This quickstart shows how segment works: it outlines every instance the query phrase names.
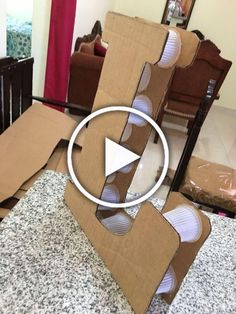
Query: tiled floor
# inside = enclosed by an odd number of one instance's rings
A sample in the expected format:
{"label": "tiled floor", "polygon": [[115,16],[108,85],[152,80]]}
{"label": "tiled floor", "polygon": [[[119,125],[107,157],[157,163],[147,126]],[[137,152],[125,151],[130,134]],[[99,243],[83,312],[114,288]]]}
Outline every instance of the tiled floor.
{"label": "tiled floor", "polygon": [[[232,167],[236,169],[236,111],[213,105],[205,121],[194,150],[194,155],[206,160],[223,164]],[[163,156],[162,146],[160,140],[157,145],[153,143],[154,133],[153,133],[150,138],[145,151],[142,157],[132,183],[130,189],[130,191],[143,194],[151,188],[155,183],[155,179],[158,168],[162,166]],[[162,127],[162,129],[166,137],[169,146],[170,158],[169,168],[174,170],[176,169],[184,147],[187,138],[185,125],[187,123],[182,119],[178,119],[170,116],[165,118]],[[169,187],[164,185],[154,195],[165,200]],[[78,116],[72,116],[78,121]]]}
{"label": "tiled floor", "polygon": [[[205,121],[194,150],[194,155],[206,160],[223,164],[232,167],[236,169],[236,111],[231,110],[216,106],[213,105]],[[162,156],[163,156],[161,143],[155,144],[153,142],[153,136],[152,134],[137,170],[133,181],[130,190],[134,192],[144,193],[147,190],[154,185],[157,170],[162,164]],[[170,157],[170,163],[169,167],[172,169],[176,169],[187,138],[185,127],[183,125],[183,119],[180,126],[180,120],[174,120],[167,122],[165,118],[163,125],[163,131],[166,136],[169,145]],[[168,186],[162,186],[156,194],[158,196],[164,199],[168,191]]]}

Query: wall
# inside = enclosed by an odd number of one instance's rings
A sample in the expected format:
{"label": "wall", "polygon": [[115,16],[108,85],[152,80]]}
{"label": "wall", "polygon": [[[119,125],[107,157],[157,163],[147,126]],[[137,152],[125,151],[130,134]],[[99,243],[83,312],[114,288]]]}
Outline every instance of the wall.
{"label": "wall", "polygon": [[12,0],[7,0],[7,14],[12,16],[15,18],[28,21],[31,21],[32,17],[33,7],[33,1],[31,0],[22,0],[18,1]]}
{"label": "wall", "polygon": [[0,0],[0,58],[6,56],[6,0]]}
{"label": "wall", "polygon": [[[221,50],[221,55],[225,58],[231,60],[233,64],[227,77],[220,91],[221,96],[219,100],[215,101],[214,105],[218,105],[230,108],[236,110],[236,95],[234,91],[236,84],[236,46],[234,38],[235,37],[236,21],[235,17],[236,7],[236,1],[228,1],[222,2],[222,0],[207,0],[207,5],[205,0],[196,0],[187,30],[199,29],[204,33],[206,37],[212,40]],[[115,0],[114,11],[133,16],[140,16],[160,23],[162,17],[166,1],[167,0],[147,0]]]}
{"label": "wall", "polygon": [[77,0],[77,7],[75,24],[74,33],[73,44],[72,49],[73,49],[75,41],[78,36],[82,36],[91,32],[93,26],[96,21],[96,20],[100,20],[102,24],[103,25],[104,25],[105,17],[107,11],[112,11],[114,8],[115,0],[98,0],[100,1],[94,0]]}
{"label": "wall", "polygon": [[44,83],[46,64],[47,53],[48,41],[49,27],[51,4],[51,0],[34,0],[32,26],[32,55],[35,61],[34,64],[33,90],[33,95],[43,96],[44,87]]}
{"label": "wall", "polygon": [[166,0],[115,0],[115,2],[114,11],[131,16],[136,16],[143,17],[143,18],[157,22],[161,22],[162,17],[164,10],[166,2]]}

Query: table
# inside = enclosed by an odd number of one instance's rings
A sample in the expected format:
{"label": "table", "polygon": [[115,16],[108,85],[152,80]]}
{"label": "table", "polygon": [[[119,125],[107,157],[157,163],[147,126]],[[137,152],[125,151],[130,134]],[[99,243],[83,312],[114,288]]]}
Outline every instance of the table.
{"label": "table", "polygon": [[[0,225],[0,314],[35,313],[105,313],[129,314],[133,312],[123,293],[77,223],[64,201],[64,191],[68,176],[50,171],[46,171],[20,201]],[[149,309],[147,314],[182,313],[236,313],[236,235],[236,221],[231,219],[210,214],[213,229],[211,234],[199,253],[172,304],[168,306],[159,296],[155,297]],[[153,203],[160,207],[159,200],[152,199]]]}

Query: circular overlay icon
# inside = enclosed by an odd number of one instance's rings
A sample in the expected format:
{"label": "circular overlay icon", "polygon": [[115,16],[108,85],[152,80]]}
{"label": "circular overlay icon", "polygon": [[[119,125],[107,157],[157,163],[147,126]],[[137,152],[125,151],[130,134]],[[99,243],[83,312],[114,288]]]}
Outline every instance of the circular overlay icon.
{"label": "circular overlay icon", "polygon": [[[69,172],[72,179],[74,183],[81,193],[87,198],[93,202],[100,205],[105,207],[116,208],[125,208],[134,206],[139,204],[145,201],[153,195],[158,189],[162,183],[166,175],[168,169],[169,161],[169,151],[167,142],[165,137],[162,131],[159,127],[154,120],[144,113],[136,109],[124,106],[110,106],[98,110],[92,113],[84,119],[79,124],[74,131],[71,137],[68,148],[67,155],[67,160]],[[163,146],[164,154],[164,160],[163,169],[161,175],[159,179],[156,183],[146,194],[135,200],[123,203],[111,203],[97,198],[88,192],[81,184],[75,174],[73,167],[72,160],[72,156],[73,146],[76,139],[79,133],[82,129],[89,121],[98,116],[108,112],[118,112],[116,111],[128,112],[136,115],[144,119],[151,124],[160,137]]]}

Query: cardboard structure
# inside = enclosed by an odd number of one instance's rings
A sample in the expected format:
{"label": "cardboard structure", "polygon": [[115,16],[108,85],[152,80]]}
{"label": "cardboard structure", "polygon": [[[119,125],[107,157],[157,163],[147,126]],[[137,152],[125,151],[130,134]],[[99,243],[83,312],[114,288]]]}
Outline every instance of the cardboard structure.
{"label": "cardboard structure", "polygon": [[[65,195],[66,201],[77,220],[124,292],[131,305],[136,313],[145,313],[170,264],[174,264],[179,286],[197,252],[211,230],[206,219],[202,215],[203,231],[200,241],[186,247],[181,244],[179,235],[164,217],[148,202],[143,203],[130,231],[126,235],[118,236],[105,228],[97,218],[97,205],[85,198],[72,183],[68,183]],[[175,65],[187,67],[193,60],[199,45],[198,39],[194,34],[178,29],[173,29],[137,18],[132,18],[113,13],[108,13],[102,39],[109,44],[94,104],[93,110],[112,105],[132,106],[141,99],[147,101],[149,108],[149,115],[155,119],[167,90]],[[62,140],[68,141],[77,123],[65,115],[42,105],[33,105],[9,128],[0,137],[0,203],[12,196],[21,197],[45,168],[60,171],[68,171],[65,162],[66,148]],[[80,181],[90,193],[99,198],[106,186],[110,184],[104,174],[104,147],[105,137],[122,144],[139,155],[143,153],[151,131],[151,126],[142,124],[129,123],[131,117],[128,113],[118,112],[100,116],[90,122],[85,132],[75,142],[73,156],[73,163]],[[112,184],[118,189],[120,202],[125,201],[126,194],[138,164],[134,162],[129,172],[117,172]],[[177,42],[181,41],[181,46],[176,49],[171,62],[167,47],[171,35]],[[166,210],[176,207],[176,200],[166,205]],[[169,303],[178,289],[174,293],[166,298]],[[131,129],[131,133],[127,137],[127,129]],[[166,66],[164,60],[168,61]]]}
{"label": "cardboard structure", "polygon": [[[94,104],[93,111],[103,107],[115,105],[133,106],[138,97],[144,97],[150,104],[150,116],[155,119],[167,90],[175,65],[182,66],[188,66],[193,60],[197,50],[199,42],[196,36],[192,33],[177,29],[175,31],[177,39],[181,39],[181,51],[173,64],[166,66],[160,66],[160,62],[165,54],[165,49],[170,35],[169,28],[137,18],[132,18],[113,13],[108,13],[102,39],[109,44]],[[103,226],[96,216],[97,204],[93,203],[82,195],[70,181],[67,186],[65,196],[66,202],[84,231],[122,289],[134,310],[138,314],[145,313],[171,262],[180,251],[183,255],[178,233],[150,203],[146,202],[142,204],[138,214],[129,232],[121,236],[112,233]],[[142,155],[152,128],[148,125],[138,126],[134,123],[129,137],[124,136],[129,126],[130,115],[123,112],[111,112],[98,117],[90,122],[86,131],[84,144],[80,154],[78,164],[74,163],[77,177],[85,189],[97,198],[101,197],[104,187],[110,184],[104,174],[104,143],[106,137],[129,148],[135,153]],[[112,183],[118,190],[120,202],[124,202],[126,194],[133,177],[137,164],[136,162],[128,173],[117,172]],[[185,275],[199,248],[198,242],[196,245],[192,244],[192,251],[178,277],[180,282]],[[201,245],[211,230],[208,223],[203,224],[204,230]],[[172,299],[173,295],[168,300]]]}

